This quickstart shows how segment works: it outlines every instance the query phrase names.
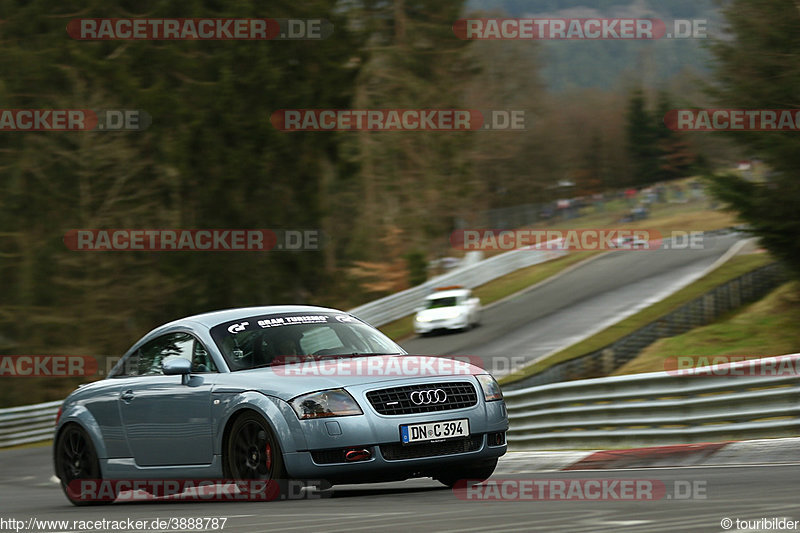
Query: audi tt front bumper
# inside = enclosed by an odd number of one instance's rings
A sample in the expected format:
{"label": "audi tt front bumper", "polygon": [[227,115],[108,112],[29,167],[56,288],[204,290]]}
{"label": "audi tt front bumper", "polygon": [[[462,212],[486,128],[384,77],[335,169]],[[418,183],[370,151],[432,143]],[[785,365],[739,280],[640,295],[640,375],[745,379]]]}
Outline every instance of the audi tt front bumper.
{"label": "audi tt front bumper", "polygon": [[[365,395],[372,390],[387,388],[385,383],[380,387],[364,385],[346,388],[362,408],[362,415],[300,421],[307,448],[284,454],[287,471],[291,477],[326,480],[333,483],[399,480],[415,477],[424,477],[444,468],[500,457],[508,450],[504,437],[509,425],[504,401],[485,401],[480,386],[471,375],[458,379],[452,376],[438,381],[447,382],[469,381],[478,393],[478,402],[470,407],[401,415],[383,415],[378,413]],[[454,420],[468,420],[469,436],[408,444],[402,443],[400,426]],[[347,460],[347,452],[367,450],[367,454],[359,454],[359,460]],[[436,381],[420,378],[416,383],[430,383],[435,390]],[[404,379],[403,384],[415,384]]]}

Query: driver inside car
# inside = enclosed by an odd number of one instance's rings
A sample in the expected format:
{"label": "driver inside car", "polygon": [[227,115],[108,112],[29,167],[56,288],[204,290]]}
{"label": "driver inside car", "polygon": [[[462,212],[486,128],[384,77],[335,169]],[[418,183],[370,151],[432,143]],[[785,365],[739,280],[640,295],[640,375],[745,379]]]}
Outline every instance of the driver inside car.
{"label": "driver inside car", "polygon": [[299,353],[295,341],[289,338],[284,338],[278,342],[277,347],[277,356],[290,356],[299,355]]}

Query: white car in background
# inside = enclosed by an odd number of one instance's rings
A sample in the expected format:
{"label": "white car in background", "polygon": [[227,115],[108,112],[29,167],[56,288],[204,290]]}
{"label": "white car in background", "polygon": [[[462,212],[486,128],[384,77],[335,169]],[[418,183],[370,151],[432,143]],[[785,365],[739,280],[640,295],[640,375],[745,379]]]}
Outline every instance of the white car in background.
{"label": "white car in background", "polygon": [[424,335],[435,330],[466,330],[479,324],[480,320],[480,299],[472,296],[471,290],[458,286],[440,288],[425,298],[423,306],[417,309],[414,324],[416,334]]}
{"label": "white car in background", "polygon": [[651,249],[651,244],[650,242],[639,237],[627,236],[625,237],[620,237],[614,242],[615,248],[620,249]]}

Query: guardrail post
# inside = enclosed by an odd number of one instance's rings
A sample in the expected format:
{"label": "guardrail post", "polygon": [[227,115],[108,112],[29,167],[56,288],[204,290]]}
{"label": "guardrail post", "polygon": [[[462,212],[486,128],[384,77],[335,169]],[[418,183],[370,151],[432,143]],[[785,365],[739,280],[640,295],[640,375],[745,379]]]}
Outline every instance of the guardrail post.
{"label": "guardrail post", "polygon": [[608,347],[602,351],[601,359],[602,361],[602,369],[604,374],[607,375],[611,373],[616,368],[615,353],[614,349],[612,347]]}
{"label": "guardrail post", "polygon": [[703,314],[702,323],[709,323],[713,321],[715,314],[715,299],[713,293],[710,293],[703,296],[702,300],[703,304]]}

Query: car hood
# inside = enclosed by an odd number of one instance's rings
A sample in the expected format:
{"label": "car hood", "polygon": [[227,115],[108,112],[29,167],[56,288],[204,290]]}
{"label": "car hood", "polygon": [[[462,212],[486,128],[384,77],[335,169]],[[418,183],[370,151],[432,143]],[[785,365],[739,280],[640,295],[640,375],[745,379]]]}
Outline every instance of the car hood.
{"label": "car hood", "polygon": [[286,400],[291,399],[301,394],[326,389],[382,383],[420,382],[426,378],[461,377],[486,373],[481,367],[463,360],[440,357],[405,355],[353,357],[339,359],[313,360],[229,373],[220,380],[216,391],[242,392],[248,390],[254,390]]}

